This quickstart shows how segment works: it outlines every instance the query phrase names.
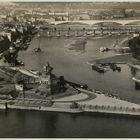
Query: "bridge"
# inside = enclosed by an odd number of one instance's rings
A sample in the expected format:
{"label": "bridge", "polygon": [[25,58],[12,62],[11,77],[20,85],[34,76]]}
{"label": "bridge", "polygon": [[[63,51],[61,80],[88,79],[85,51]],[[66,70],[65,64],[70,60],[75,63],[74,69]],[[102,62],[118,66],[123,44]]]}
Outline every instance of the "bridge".
{"label": "bridge", "polygon": [[135,65],[130,63],[127,63],[130,67],[136,70],[139,70],[140,72],[140,65],[136,64]]}
{"label": "bridge", "polygon": [[140,19],[136,20],[81,20],[67,21],[54,21],[50,23],[55,25],[68,24],[79,24],[77,23],[81,24],[90,25],[90,26],[102,23],[106,23],[110,24],[111,23],[115,23],[119,25],[125,26],[126,25],[130,25],[128,24],[132,25],[130,24],[134,25],[132,24],[136,25],[140,25]]}
{"label": "bridge", "polygon": [[140,79],[136,78],[137,77],[132,77],[132,78],[135,82],[140,83]]}
{"label": "bridge", "polygon": [[131,70],[134,74],[134,78],[133,76],[132,79],[135,83],[135,87],[136,89],[140,89],[140,77],[136,75],[139,75],[135,73],[137,73],[140,72],[140,65],[136,65],[128,63],[128,64],[131,68]]}

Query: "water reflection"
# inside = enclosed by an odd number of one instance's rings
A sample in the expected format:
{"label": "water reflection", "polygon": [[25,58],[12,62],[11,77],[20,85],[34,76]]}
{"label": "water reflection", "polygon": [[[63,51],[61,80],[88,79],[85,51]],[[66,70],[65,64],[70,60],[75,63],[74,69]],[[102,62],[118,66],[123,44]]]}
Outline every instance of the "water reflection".
{"label": "water reflection", "polygon": [[29,137],[36,138],[42,137],[51,138],[71,138],[75,137],[80,138],[87,138],[94,137],[98,138],[107,137],[113,138],[114,137],[118,138],[119,137],[140,137],[139,131],[140,127],[140,122],[139,118],[128,118],[116,116],[107,115],[90,113],[73,114],[63,113],[48,112],[26,111],[10,110],[8,113],[7,117],[5,119],[5,113],[1,111],[0,112],[1,115],[0,120],[1,125],[0,126],[0,137],[18,137],[31,138]]}
{"label": "water reflection", "polygon": [[[55,135],[56,131],[56,129],[58,118],[59,117],[57,113],[56,114],[50,113],[49,112],[47,116],[45,116],[47,115],[43,116],[48,118],[43,120],[45,121],[43,122],[44,124],[44,129],[43,130],[45,134],[46,132],[47,137],[53,137],[51,136]],[[42,129],[41,127],[40,129]]]}

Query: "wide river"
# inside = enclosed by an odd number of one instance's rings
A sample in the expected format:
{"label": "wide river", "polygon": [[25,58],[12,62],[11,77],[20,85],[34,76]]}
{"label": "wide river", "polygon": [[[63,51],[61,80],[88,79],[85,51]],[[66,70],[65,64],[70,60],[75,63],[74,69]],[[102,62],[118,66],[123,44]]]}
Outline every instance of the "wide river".
{"label": "wide river", "polygon": [[[108,92],[112,92],[117,94],[123,99],[136,103],[140,103],[140,91],[136,90],[134,83],[131,78],[132,77],[130,68],[125,65],[120,65],[122,69],[121,72],[116,72],[108,71],[104,74],[100,74],[95,71],[91,70],[91,65],[87,64],[88,61],[96,59],[110,56],[114,55],[114,52],[109,52],[103,53],[99,51],[99,47],[106,47],[111,48],[117,39],[122,39],[125,37],[115,37],[92,39],[88,39],[84,51],[80,51],[70,50],[68,48],[69,44],[75,39],[54,38],[40,37],[40,45],[43,52],[36,54],[34,52],[34,48],[38,47],[39,43],[39,39],[35,37],[32,41],[30,46],[26,52],[24,51],[20,52],[20,57],[25,63],[26,68],[38,70],[42,71],[44,65],[48,62],[54,67],[53,73],[59,76],[62,75],[68,80],[74,82],[82,84],[87,84],[90,88],[95,89],[99,89]],[[13,110],[6,113],[2,111],[0,113],[0,137],[68,137],[108,137],[140,137],[140,119],[125,118],[113,117],[106,117],[101,115],[89,114],[72,114],[62,113],[48,112],[26,111],[19,111]]]}

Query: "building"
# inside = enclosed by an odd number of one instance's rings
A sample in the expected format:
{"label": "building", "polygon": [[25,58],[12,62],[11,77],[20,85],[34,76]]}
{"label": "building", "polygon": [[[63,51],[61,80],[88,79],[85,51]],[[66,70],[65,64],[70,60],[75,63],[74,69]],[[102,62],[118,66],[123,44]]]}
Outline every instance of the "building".
{"label": "building", "polygon": [[56,22],[57,21],[68,21],[69,17],[69,16],[68,12],[51,12],[47,14],[51,17],[49,18],[54,18]]}

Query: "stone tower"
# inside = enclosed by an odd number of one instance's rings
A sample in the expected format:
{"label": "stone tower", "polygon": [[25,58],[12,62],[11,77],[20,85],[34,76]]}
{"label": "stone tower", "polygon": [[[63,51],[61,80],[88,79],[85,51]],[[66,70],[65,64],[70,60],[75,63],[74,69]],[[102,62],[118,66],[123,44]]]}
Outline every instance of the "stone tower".
{"label": "stone tower", "polygon": [[44,93],[45,96],[51,95],[51,77],[53,68],[49,65],[49,63],[47,63],[47,65],[44,66],[44,71],[41,77],[40,76],[40,80],[41,86],[40,84],[39,90]]}

